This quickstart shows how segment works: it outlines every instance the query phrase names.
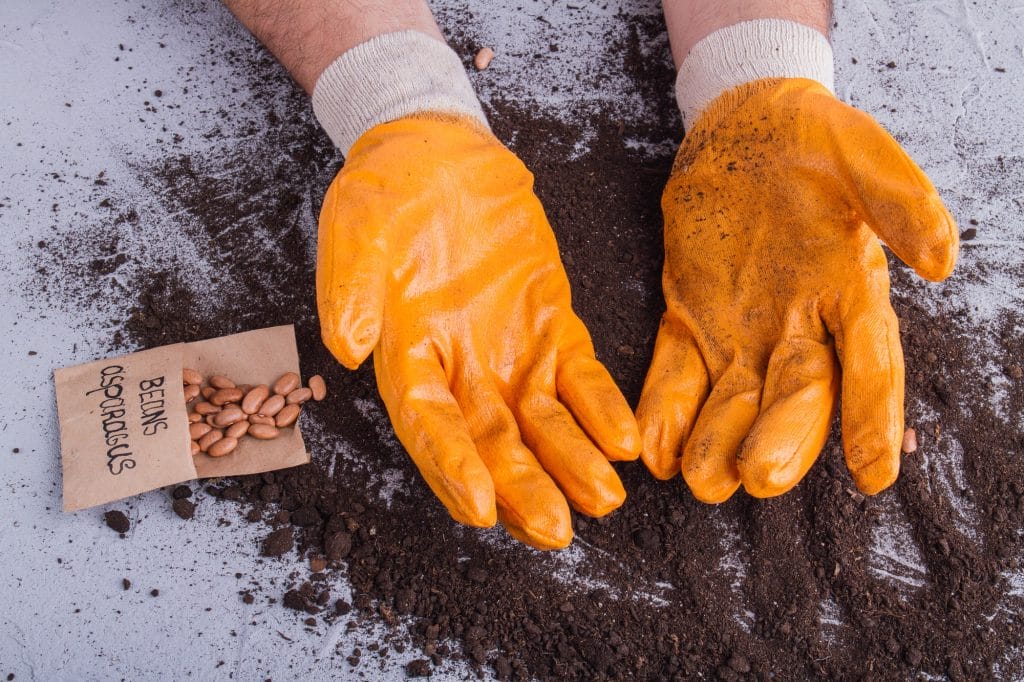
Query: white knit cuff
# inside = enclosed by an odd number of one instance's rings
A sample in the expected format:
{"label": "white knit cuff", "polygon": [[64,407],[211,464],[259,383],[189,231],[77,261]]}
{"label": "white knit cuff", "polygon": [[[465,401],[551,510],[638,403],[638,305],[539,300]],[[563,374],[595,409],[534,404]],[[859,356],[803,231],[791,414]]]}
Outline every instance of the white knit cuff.
{"label": "white knit cuff", "polygon": [[692,125],[707,106],[722,93],[743,84],[765,78],[805,78],[817,81],[834,93],[834,70],[832,49],[826,37],[816,30],[798,22],[778,19],[759,19],[739,23],[713,32],[694,45],[680,67],[675,86],[676,98],[686,126]]}
{"label": "white knit cuff", "polygon": [[417,31],[408,30],[377,36],[346,51],[325,69],[316,82],[312,97],[313,110],[318,120],[336,146],[346,155],[354,143],[363,133],[376,125],[398,119],[416,112],[439,111],[463,114],[478,118],[486,127],[487,121],[460,59],[452,49],[439,40]]}

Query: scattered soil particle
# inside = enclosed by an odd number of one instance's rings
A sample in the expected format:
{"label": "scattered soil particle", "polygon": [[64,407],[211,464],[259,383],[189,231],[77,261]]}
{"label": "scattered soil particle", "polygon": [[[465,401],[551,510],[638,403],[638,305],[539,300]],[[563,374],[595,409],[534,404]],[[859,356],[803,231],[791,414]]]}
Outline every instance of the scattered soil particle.
{"label": "scattered soil particle", "polygon": [[153,597],[158,597],[160,593],[158,589],[155,588],[150,591],[150,595]]}
{"label": "scattered soil particle", "polygon": [[172,503],[172,508],[175,514],[185,520],[189,520],[193,518],[195,512],[196,504],[187,499],[181,498],[179,499],[174,499]]}
{"label": "scattered soil particle", "polygon": [[283,604],[288,608],[299,611],[303,611],[310,614],[316,614],[320,612],[319,595],[315,590],[314,586],[309,582],[301,584],[300,588],[287,591],[283,598]]}
{"label": "scattered soil particle", "polygon": [[352,544],[352,536],[344,532],[336,532],[329,535],[325,541],[325,552],[328,559],[332,561],[337,561],[346,557],[351,550]]}
{"label": "scattered soil particle", "polygon": [[172,492],[172,497],[176,500],[188,498],[192,497],[193,491],[189,486],[185,485],[179,485],[174,488]]}
{"label": "scattered soil particle", "polygon": [[409,678],[430,677],[432,670],[430,660],[421,658],[410,661],[406,666],[406,674]]}
{"label": "scattered soil particle", "polygon": [[122,581],[122,585],[123,589],[127,591],[131,588],[132,583],[131,582],[128,578],[123,578]]}
{"label": "scattered soil particle", "polygon": [[293,549],[294,545],[293,529],[289,527],[284,527],[273,531],[265,538],[262,547],[262,555],[270,557],[283,555]]}
{"label": "scattered soil particle", "polygon": [[130,522],[127,516],[121,510],[112,510],[104,513],[104,519],[107,525],[113,530],[118,533],[123,534],[127,533],[130,528]]}

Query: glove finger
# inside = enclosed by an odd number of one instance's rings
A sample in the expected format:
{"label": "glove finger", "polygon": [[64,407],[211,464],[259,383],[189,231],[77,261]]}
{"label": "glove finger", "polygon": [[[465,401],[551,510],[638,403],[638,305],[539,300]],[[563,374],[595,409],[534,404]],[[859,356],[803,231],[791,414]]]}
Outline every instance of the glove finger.
{"label": "glove finger", "polygon": [[847,167],[858,193],[862,218],[899,258],[912,267],[922,277],[936,282],[948,277],[955,264],[959,248],[959,236],[955,221],[944,205],[931,181],[895,140],[869,115],[836,101],[834,105],[844,110],[832,120],[841,121],[833,137],[837,155]]}
{"label": "glove finger", "polygon": [[682,449],[692,429],[700,407],[708,395],[709,381],[707,370],[699,349],[691,333],[682,326],[673,324],[663,319],[637,410],[637,420],[643,441],[642,460],[654,476],[665,481],[680,472]]}
{"label": "glove finger", "polygon": [[528,448],[523,444],[516,421],[498,391],[477,385],[465,392],[465,400],[472,400],[475,407],[467,412],[470,431],[477,449],[493,480],[497,504],[498,518],[513,537],[538,549],[557,549],[567,547],[573,536],[570,509],[565,497]]}
{"label": "glove finger", "polygon": [[369,212],[362,199],[363,192],[347,191],[343,177],[341,173],[332,183],[325,197],[319,219],[316,279],[317,303],[323,341],[339,362],[351,369],[357,368],[377,344],[381,331],[386,268],[385,249],[379,234],[372,226],[372,219],[365,218]]}
{"label": "glove finger", "polygon": [[538,392],[526,397],[518,408],[517,415],[524,442],[536,456],[538,462],[553,479],[575,509],[592,517],[602,516],[621,506],[625,499],[626,493],[618,476],[607,459],[581,430],[569,412],[554,397]]}
{"label": "glove finger", "polygon": [[770,497],[787,492],[801,480],[817,458],[827,439],[838,391],[838,372],[833,345],[805,337],[785,338],[774,351],[769,362],[761,404],[761,411],[739,453],[738,464],[741,480],[747,492],[756,497]]}
{"label": "glove finger", "polygon": [[758,414],[762,385],[760,377],[752,370],[739,364],[732,364],[714,386],[698,417],[684,448],[681,465],[683,477],[697,499],[707,503],[719,503],[728,499],[741,484],[736,459],[742,441],[747,435]]}
{"label": "glove finger", "polygon": [[600,449],[608,460],[617,461],[635,460],[640,455],[641,443],[636,420],[631,409],[606,368],[594,358],[591,353],[577,353],[560,363],[556,376],[556,387],[558,396],[569,410],[579,426]]}
{"label": "glove finger", "polygon": [[904,381],[904,364],[897,317],[891,307],[886,286],[883,293],[855,295],[852,307],[840,313],[839,324],[831,325],[842,370],[842,431],[847,465],[859,490],[866,494],[873,495],[890,486],[898,475],[900,464],[900,447],[903,431]]}
{"label": "glove finger", "polygon": [[456,521],[472,526],[487,527],[494,525],[497,515],[494,485],[489,471],[472,440],[466,419],[449,389],[445,375],[439,363],[430,357],[417,358],[410,354],[404,358],[400,368],[387,366],[377,353],[375,365],[378,383],[397,436],[408,452],[431,489]]}

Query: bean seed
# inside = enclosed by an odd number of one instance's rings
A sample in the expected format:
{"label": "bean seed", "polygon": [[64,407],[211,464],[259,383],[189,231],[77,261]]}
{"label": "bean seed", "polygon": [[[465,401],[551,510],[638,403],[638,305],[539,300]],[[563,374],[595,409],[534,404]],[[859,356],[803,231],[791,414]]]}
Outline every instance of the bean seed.
{"label": "bean seed", "polygon": [[193,412],[188,414],[188,422],[191,424],[199,422],[203,420],[203,415]]}
{"label": "bean seed", "polygon": [[267,440],[275,438],[280,434],[279,429],[272,425],[259,423],[257,424],[252,424],[249,429],[248,434],[254,438],[262,440]]}
{"label": "bean seed", "polygon": [[211,386],[205,386],[201,388],[201,394],[203,398],[207,400],[215,394],[217,389],[216,389]]}
{"label": "bean seed", "polygon": [[910,454],[916,451],[918,447],[916,432],[913,428],[907,428],[903,436],[901,448],[903,453]]}
{"label": "bean seed", "polygon": [[283,395],[275,394],[267,399],[262,405],[259,412],[261,414],[271,417],[275,416],[285,405],[285,398]]}
{"label": "bean seed", "polygon": [[297,388],[286,395],[286,404],[301,404],[312,397],[312,390],[308,388]]}
{"label": "bean seed", "polygon": [[217,429],[213,429],[207,433],[201,438],[198,441],[201,451],[208,453],[210,446],[223,438],[223,432]]}
{"label": "bean seed", "polygon": [[183,383],[187,385],[201,385],[203,382],[203,377],[198,371],[188,368],[183,368]]}
{"label": "bean seed", "polygon": [[279,428],[288,427],[295,423],[301,410],[300,406],[297,404],[290,404],[281,409],[277,414],[275,418],[275,425]]}
{"label": "bean seed", "polygon": [[192,440],[198,440],[212,430],[211,426],[202,422],[190,424],[189,433]]}
{"label": "bean seed", "polygon": [[245,436],[250,426],[250,422],[243,420],[236,422],[228,427],[225,432],[225,437],[238,439]]}
{"label": "bean seed", "polygon": [[268,425],[274,425],[274,418],[272,417],[261,414],[254,414],[249,416],[248,420],[250,424],[255,425],[259,424]]}
{"label": "bean seed", "polygon": [[232,388],[219,389],[209,400],[212,404],[221,406],[230,403],[234,403],[240,401],[244,394],[240,389],[232,387]]}
{"label": "bean seed", "polygon": [[185,403],[190,402],[195,399],[199,397],[200,393],[200,386],[196,384],[189,384],[184,387],[184,393]]}
{"label": "bean seed", "polygon": [[252,385],[248,384],[240,384],[235,387],[242,391],[243,395],[247,394],[253,387]]}
{"label": "bean seed", "polygon": [[205,422],[211,426],[216,427],[215,419],[219,413],[214,413],[205,416]]}
{"label": "bean seed", "polygon": [[237,438],[225,437],[212,444],[209,448],[207,454],[212,457],[220,457],[228,454],[234,450],[238,444]]}
{"label": "bean seed", "polygon": [[246,416],[238,406],[230,405],[217,414],[215,418],[215,424],[219,427],[226,427],[246,418]]}
{"label": "bean seed", "polygon": [[190,441],[191,454],[194,456],[201,453],[201,449],[198,443],[194,440]]}
{"label": "bean seed", "polygon": [[209,385],[217,389],[234,388],[236,384],[229,378],[222,375],[215,375],[210,377],[208,381]]}
{"label": "bean seed", "polygon": [[308,381],[308,386],[312,393],[313,400],[318,402],[324,399],[327,394],[327,390],[325,382],[321,375],[313,375]]}
{"label": "bean seed", "polygon": [[198,402],[194,407],[194,411],[199,414],[204,415],[213,414],[220,411],[220,407],[209,402]]}
{"label": "bean seed", "polygon": [[476,69],[481,71],[487,68],[495,55],[494,50],[488,47],[484,47],[478,51],[474,58],[474,65]]}
{"label": "bean seed", "polygon": [[300,386],[300,378],[295,372],[288,372],[280,377],[273,385],[273,392],[278,395],[286,395]]}
{"label": "bean seed", "polygon": [[253,414],[258,413],[260,408],[269,395],[270,388],[266,384],[261,384],[248,391],[244,397],[241,404],[242,410],[247,414]]}

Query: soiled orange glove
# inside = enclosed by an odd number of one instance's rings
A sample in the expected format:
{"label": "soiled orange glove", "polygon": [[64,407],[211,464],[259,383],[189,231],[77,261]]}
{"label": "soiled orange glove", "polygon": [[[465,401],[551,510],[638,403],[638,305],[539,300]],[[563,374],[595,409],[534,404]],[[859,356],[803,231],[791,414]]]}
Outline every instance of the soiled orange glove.
{"label": "soiled orange glove", "polygon": [[641,447],[634,417],[607,371],[596,359],[588,332],[571,308],[569,285],[551,229],[532,189],[533,177],[519,159],[473,118],[418,114],[373,127],[359,138],[327,194],[320,218],[317,293],[324,342],[342,363],[353,369],[373,350],[378,387],[397,434],[433,491],[458,522],[487,527],[500,520],[514,537],[538,548],[563,548],[573,538],[568,504],[591,517],[606,514],[621,505],[626,494],[609,460],[636,459]]}
{"label": "soiled orange glove", "polygon": [[878,236],[923,278],[940,281],[952,272],[958,248],[958,230],[929,180],[898,145],[871,117],[840,102],[821,85],[806,79],[759,80],[724,93],[705,109],[685,138],[663,197],[666,255],[663,284],[667,306],[638,411],[647,467],[661,479],[680,471],[698,500],[723,502],[741,485],[758,498],[784,493],[800,481],[820,453],[828,434],[842,373],[842,429],[847,464],[859,490],[872,495],[891,485],[898,474],[903,421],[904,369],[897,319],[890,305],[887,263]]}

